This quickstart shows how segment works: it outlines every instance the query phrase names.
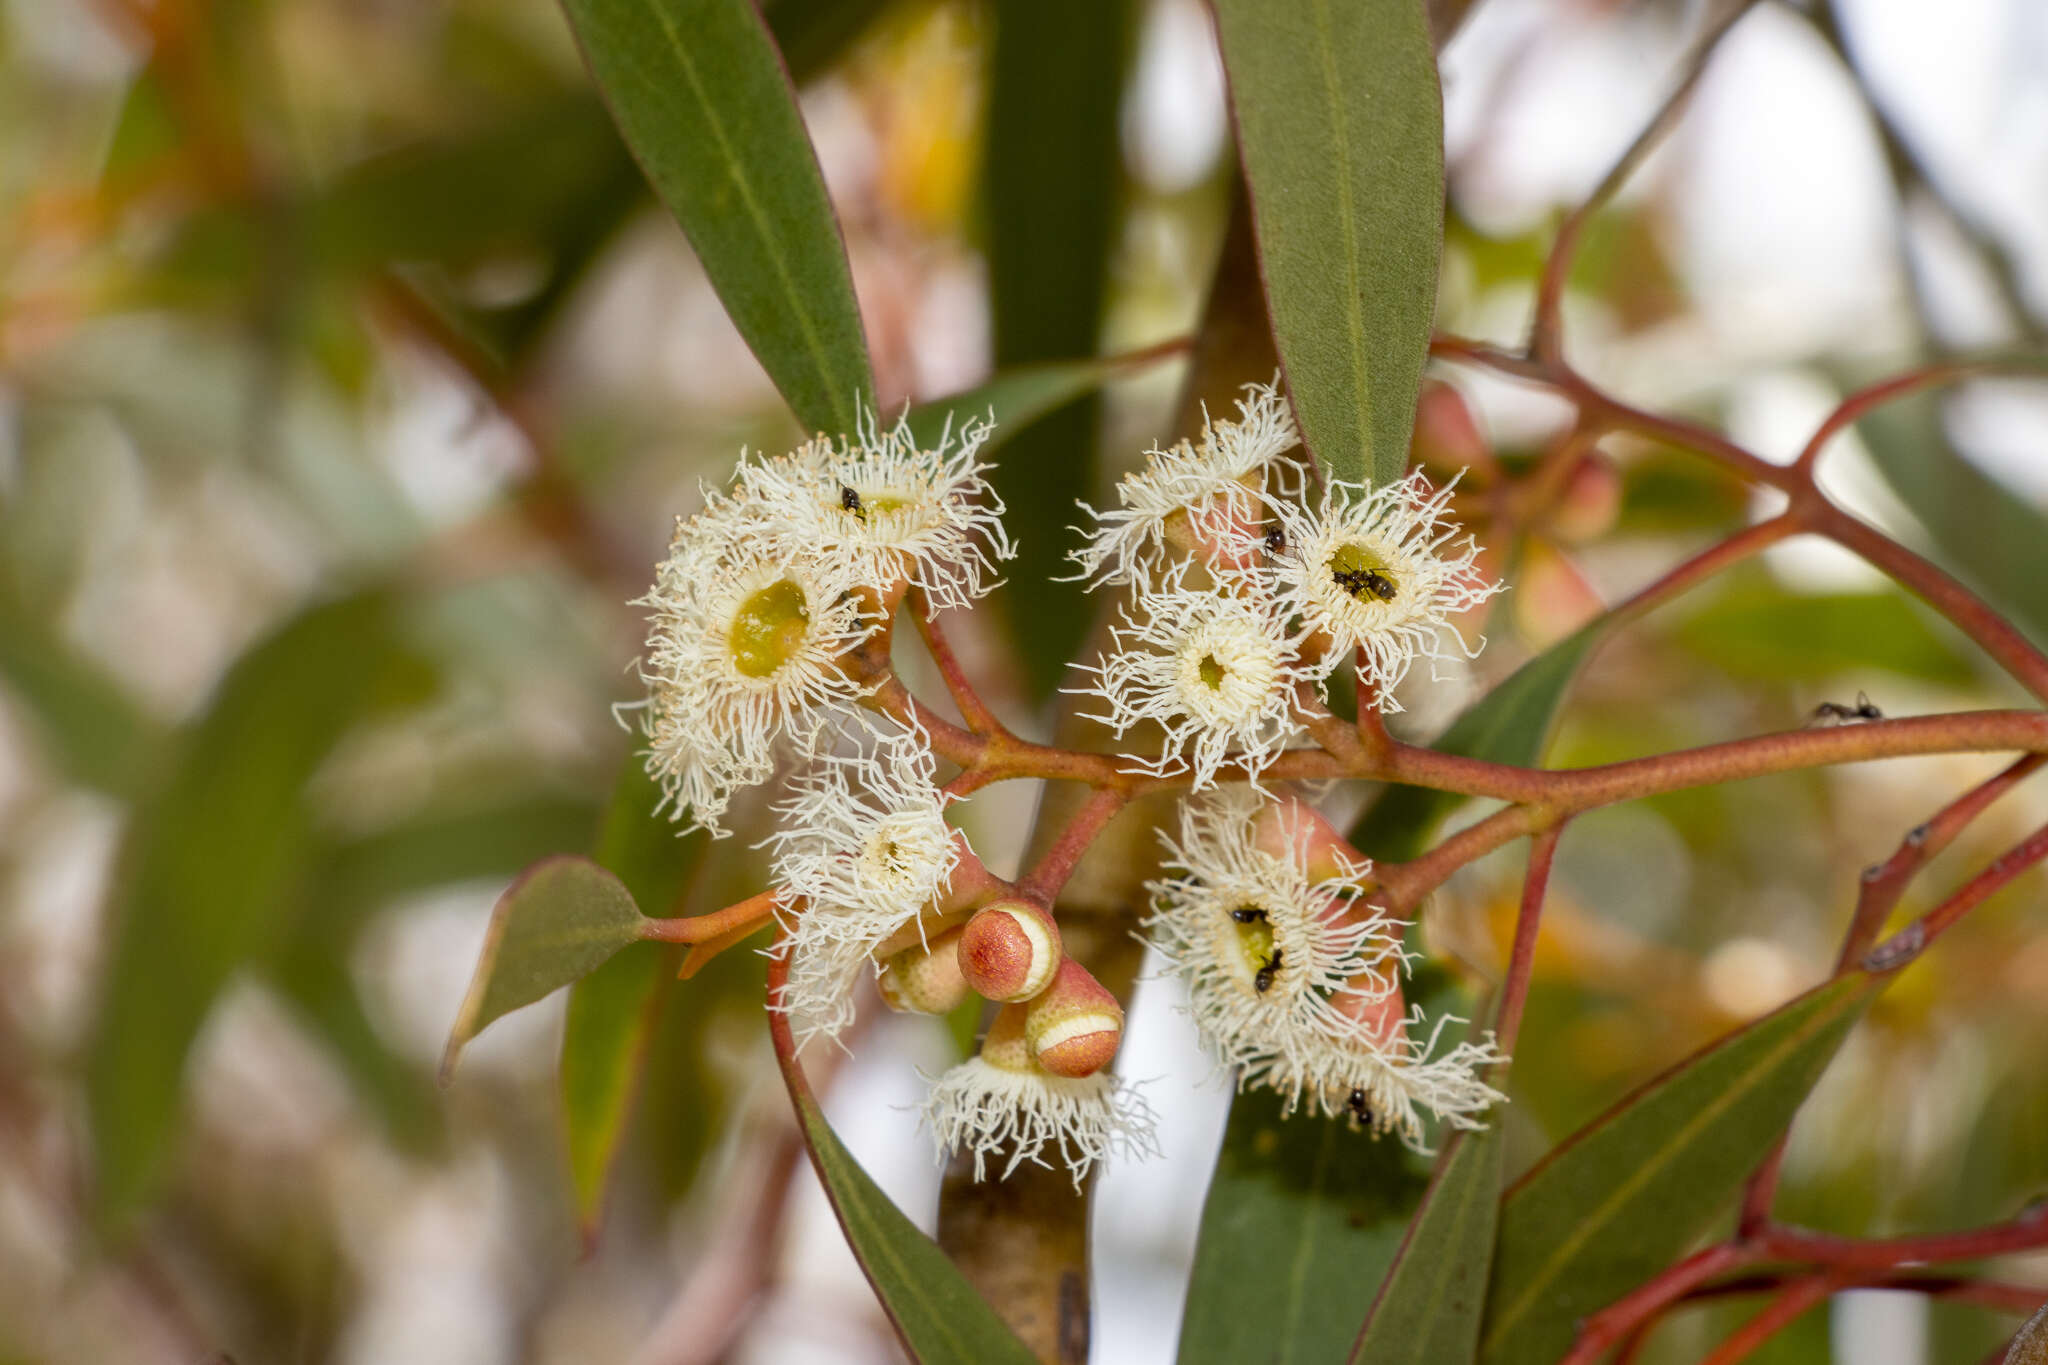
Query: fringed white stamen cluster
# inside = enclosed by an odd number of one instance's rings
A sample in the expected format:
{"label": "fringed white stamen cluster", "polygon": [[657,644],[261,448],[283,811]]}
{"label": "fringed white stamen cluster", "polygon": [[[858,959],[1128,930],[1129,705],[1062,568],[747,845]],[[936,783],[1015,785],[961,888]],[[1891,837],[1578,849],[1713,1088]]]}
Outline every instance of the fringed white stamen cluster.
{"label": "fringed white stamen cluster", "polygon": [[1044,1154],[1052,1150],[1069,1169],[1077,1189],[1094,1163],[1113,1153],[1132,1156],[1159,1155],[1155,1115],[1143,1098],[1105,1072],[1077,1079],[1053,1075],[1037,1068],[1010,1069],[979,1055],[952,1068],[934,1082],[921,1112],[941,1156],[963,1149],[973,1152],[976,1181],[984,1179],[988,1157],[1008,1153],[1000,1175],[1006,1179],[1025,1160],[1048,1167]]}
{"label": "fringed white stamen cluster", "polygon": [[1000,520],[1005,507],[990,487],[978,452],[993,428],[988,421],[967,421],[955,432],[949,423],[934,449],[921,448],[906,416],[884,430],[872,412],[863,412],[853,440],[819,436],[786,457],[743,463],[737,473],[739,501],[760,511],[756,532],[791,551],[834,561],[859,583],[883,595],[906,580],[924,590],[934,610],[965,606],[995,586],[995,563],[1015,554]]}
{"label": "fringed white stamen cluster", "polygon": [[1414,1150],[1425,1150],[1421,1110],[1427,1110],[1452,1127],[1470,1130],[1484,1127],[1483,1114],[1506,1097],[1480,1079],[1481,1073],[1506,1059],[1491,1039],[1461,1042],[1434,1058],[1445,1026],[1463,1022],[1447,1015],[1438,1019],[1424,1041],[1417,1041],[1425,1022],[1419,1006],[1411,1011],[1405,1031],[1390,1039],[1334,1038],[1296,1058],[1268,1057],[1248,1065],[1242,1075],[1241,1086],[1264,1086],[1282,1095],[1287,1113],[1301,1106],[1328,1118],[1350,1117],[1378,1133],[1394,1132]]}
{"label": "fringed white stamen cluster", "polygon": [[787,1013],[799,1047],[817,1035],[835,1039],[854,1018],[854,988],[863,970],[874,970],[874,952],[889,938],[912,925],[945,892],[961,856],[963,840],[944,819],[945,797],[933,783],[935,761],[921,732],[899,729],[872,733],[852,754],[826,754],[791,782],[792,796],[774,806],[782,825],[767,841],[775,847],[774,877],[790,898],[804,898],[787,944],[791,957],[788,982],[772,1006]]}
{"label": "fringed white stamen cluster", "polygon": [[[778,738],[807,753],[861,691],[836,665],[841,656],[858,646],[872,630],[850,578],[834,562],[781,553],[740,533],[729,503],[720,502],[678,527],[670,557],[660,568],[654,589],[637,603],[651,608],[650,633],[640,672],[649,693],[642,722],[649,744],[647,763],[675,816],[722,837],[721,817],[734,790],[766,781],[774,772]],[[802,604],[801,636],[778,650],[779,665],[762,677],[746,673],[735,662],[734,621],[762,591],[779,587]]]}
{"label": "fringed white stamen cluster", "polygon": [[1192,772],[1195,791],[1212,786],[1218,768],[1232,752],[1253,779],[1302,731],[1295,711],[1295,687],[1313,676],[1299,663],[1285,617],[1272,598],[1242,597],[1185,588],[1186,563],[1168,570],[1162,588],[1142,592],[1112,630],[1118,647],[1098,666],[1083,666],[1099,676],[1094,685],[1072,690],[1101,699],[1106,709],[1093,717],[1112,726],[1119,737],[1149,721],[1163,730],[1163,750],[1155,757],[1128,756],[1131,768],[1164,776]]}
{"label": "fringed white stamen cluster", "polygon": [[1206,420],[1201,440],[1149,451],[1146,467],[1117,484],[1119,508],[1105,512],[1083,506],[1097,522],[1085,545],[1072,554],[1082,577],[1097,586],[1108,583],[1145,584],[1157,573],[1168,545],[1169,523],[1184,515],[1194,536],[1208,545],[1240,548],[1255,541],[1279,507],[1301,495],[1307,469],[1292,452],[1301,441],[1285,402],[1274,385],[1247,385],[1236,422]]}
{"label": "fringed white stamen cluster", "polygon": [[[1179,837],[1160,834],[1171,860],[1186,875],[1150,883],[1156,906],[1147,923],[1153,942],[1187,984],[1191,1012],[1207,1043],[1224,1065],[1243,1065],[1271,1055],[1298,1060],[1352,1026],[1339,1001],[1384,999],[1396,987],[1403,958],[1399,924],[1381,916],[1350,916],[1370,865],[1360,865],[1334,877],[1315,881],[1296,859],[1276,857],[1258,847],[1254,826],[1267,801],[1246,787],[1226,787],[1183,803]],[[1269,935],[1278,959],[1247,950],[1247,931]],[[1250,926],[1232,916],[1253,911],[1264,917]]]}
{"label": "fringed white stamen cluster", "polygon": [[[1362,678],[1377,687],[1383,708],[1396,708],[1391,693],[1415,658],[1444,659],[1452,644],[1469,659],[1479,646],[1468,647],[1448,618],[1482,603],[1501,589],[1475,568],[1476,543],[1442,520],[1455,481],[1435,489],[1419,470],[1402,481],[1376,489],[1338,482],[1328,484],[1318,507],[1286,506],[1279,510],[1284,541],[1269,571],[1286,610],[1300,620],[1305,631],[1328,638],[1317,669],[1325,678],[1356,653]],[[1359,574],[1366,565],[1387,596],[1339,577],[1345,567]]]}

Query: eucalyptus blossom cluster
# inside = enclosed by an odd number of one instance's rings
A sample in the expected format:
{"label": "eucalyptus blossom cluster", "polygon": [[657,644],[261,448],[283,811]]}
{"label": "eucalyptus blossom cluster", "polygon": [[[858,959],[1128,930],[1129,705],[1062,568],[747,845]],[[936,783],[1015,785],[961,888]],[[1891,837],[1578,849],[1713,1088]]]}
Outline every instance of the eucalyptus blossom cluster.
{"label": "eucalyptus blossom cluster", "polygon": [[[867,978],[891,1008],[942,1014],[977,996],[995,1007],[975,1057],[933,1080],[923,1115],[941,1150],[971,1152],[976,1174],[1057,1158],[1079,1179],[1105,1154],[1155,1148],[1150,1108],[1109,1070],[1122,1038],[1123,1006],[1062,944],[1054,880],[991,873],[953,819],[979,781],[961,731],[905,693],[890,668],[891,627],[900,614],[971,610],[1013,552],[982,454],[991,425],[973,421],[923,445],[906,418],[889,428],[868,416],[850,436],[820,437],[781,457],[748,456],[677,530],[645,604],[652,620],[643,666],[646,759],[676,820],[721,836],[735,794],[781,779],[770,835],[779,981],[771,1002],[797,1045],[846,1033]],[[1250,385],[1233,421],[1207,421],[1200,439],[1150,452],[1072,554],[1090,588],[1120,595],[1107,651],[1081,666],[1092,711],[1121,741],[1110,785],[1121,795],[1151,784],[1185,791],[1177,828],[1160,835],[1174,875],[1152,883],[1147,938],[1186,985],[1190,1012],[1219,1065],[1300,1105],[1420,1144],[1425,1113],[1468,1127],[1499,1097],[1480,1077],[1499,1056],[1487,1041],[1438,1049],[1436,1032],[1404,1004],[1405,926],[1373,901],[1372,867],[1268,770],[1314,728],[1339,670],[1355,671],[1360,705],[1387,709],[1412,662],[1469,651],[1452,620],[1497,590],[1475,570],[1475,546],[1443,521],[1449,492],[1418,475],[1376,490],[1317,478],[1276,388]]]}

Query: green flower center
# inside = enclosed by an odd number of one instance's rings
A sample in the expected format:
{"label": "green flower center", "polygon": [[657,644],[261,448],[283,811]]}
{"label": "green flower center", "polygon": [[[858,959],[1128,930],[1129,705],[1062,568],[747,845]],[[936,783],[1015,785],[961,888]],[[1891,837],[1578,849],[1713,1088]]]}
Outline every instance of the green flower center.
{"label": "green flower center", "polygon": [[735,612],[729,629],[728,642],[735,668],[744,676],[758,679],[770,677],[788,662],[808,633],[810,617],[802,587],[786,577],[749,595]]}

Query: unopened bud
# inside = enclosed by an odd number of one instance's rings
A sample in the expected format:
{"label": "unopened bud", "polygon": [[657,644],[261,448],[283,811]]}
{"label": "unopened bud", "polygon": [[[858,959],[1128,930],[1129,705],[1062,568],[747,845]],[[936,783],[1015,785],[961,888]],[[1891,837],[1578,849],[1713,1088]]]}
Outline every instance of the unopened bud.
{"label": "unopened bud", "polygon": [[1029,1043],[1026,1035],[1027,1015],[1025,1007],[1018,1004],[1009,1004],[1000,1009],[980,1044],[978,1054],[986,1062],[1007,1071],[1028,1072],[1033,1069]]}
{"label": "unopened bud", "polygon": [[888,959],[878,980],[879,993],[891,1010],[937,1015],[951,1010],[965,999],[970,991],[959,966],[957,948],[960,929],[933,939],[928,947],[920,944],[903,950]]}
{"label": "unopened bud", "polygon": [[1469,469],[1482,474],[1490,461],[1490,450],[1462,395],[1450,385],[1434,382],[1425,384],[1419,396],[1416,420],[1411,443],[1411,463],[1447,474]]}
{"label": "unopened bud", "polygon": [[1034,1059],[1046,1072],[1072,1078],[1088,1077],[1104,1067],[1116,1056],[1125,1016],[1116,998],[1078,963],[1069,958],[1061,963],[1050,986],[1029,1005],[1025,1024],[1026,1036]]}
{"label": "unopened bud", "polygon": [[1355,874],[1364,861],[1336,829],[1311,806],[1290,796],[1263,805],[1256,819],[1254,835],[1257,848],[1268,856],[1303,868],[1311,878],[1319,879]]}
{"label": "unopened bud", "polygon": [[965,927],[958,945],[958,964],[967,984],[978,993],[994,1001],[1024,1001],[1040,993],[1051,980],[1062,956],[1058,930],[1049,912],[1026,901],[1013,899],[994,903],[975,914]]}
{"label": "unopened bud", "polygon": [[1622,483],[1619,471],[1610,457],[1597,449],[1587,453],[1573,469],[1563,491],[1550,513],[1549,528],[1552,535],[1564,542],[1580,542],[1596,538],[1611,529],[1618,516],[1622,500]]}

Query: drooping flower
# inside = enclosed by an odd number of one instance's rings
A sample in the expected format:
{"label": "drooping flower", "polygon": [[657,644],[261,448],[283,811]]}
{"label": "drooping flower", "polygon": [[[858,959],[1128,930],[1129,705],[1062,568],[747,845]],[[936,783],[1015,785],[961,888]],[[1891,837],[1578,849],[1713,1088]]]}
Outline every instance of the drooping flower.
{"label": "drooping flower", "polygon": [[1315,677],[1300,661],[1285,615],[1272,596],[1186,589],[1188,564],[1168,570],[1160,589],[1143,592],[1112,631],[1117,646],[1099,666],[1084,666],[1099,676],[1096,684],[1076,690],[1100,699],[1108,708],[1093,717],[1112,726],[1119,738],[1135,727],[1156,723],[1163,735],[1162,751],[1154,757],[1127,756],[1133,769],[1165,776],[1192,772],[1195,791],[1210,786],[1226,756],[1237,756],[1254,779],[1301,731],[1294,698],[1297,684]]}
{"label": "drooping flower", "polygon": [[763,782],[774,772],[778,741],[806,753],[862,693],[862,686],[843,670],[840,661],[866,639],[875,626],[843,568],[827,558],[782,554],[743,533],[744,514],[723,498],[677,528],[669,557],[658,570],[655,586],[638,604],[651,608],[650,634],[640,673],[649,693],[642,724],[649,741],[647,761],[676,817],[723,836],[720,819],[734,790]]}
{"label": "drooping flower", "polygon": [[1302,1106],[1329,1119],[1347,1117],[1379,1134],[1394,1132],[1410,1147],[1423,1151],[1422,1110],[1434,1115],[1455,1129],[1483,1128],[1482,1115],[1506,1098],[1482,1079],[1484,1071],[1505,1059],[1491,1039],[1463,1041],[1434,1057],[1444,1027],[1459,1020],[1441,1017],[1425,1041],[1416,1041],[1423,1022],[1419,1006],[1408,1018],[1406,1027],[1378,1036],[1371,1029],[1353,1028],[1289,1057],[1277,1055],[1253,1060],[1240,1075],[1240,1088],[1265,1087],[1281,1095],[1286,1113]]}
{"label": "drooping flower", "polygon": [[990,1157],[1005,1161],[999,1174],[1006,1179],[1025,1160],[1048,1167],[1047,1153],[1057,1154],[1078,1188],[1090,1168],[1112,1152],[1125,1155],[1158,1154],[1155,1114],[1131,1086],[1121,1086],[1106,1070],[1079,1077],[1055,1075],[1033,1061],[1026,1035],[1026,1007],[1012,1004],[1000,1010],[977,1055],[947,1071],[934,1082],[921,1112],[942,1156],[961,1150],[973,1152],[975,1180],[984,1180]]}
{"label": "drooping flower", "polygon": [[[1183,802],[1179,837],[1161,836],[1171,860],[1185,875],[1150,883],[1156,906],[1146,922],[1151,941],[1187,985],[1190,1011],[1206,1044],[1224,1066],[1235,1066],[1278,1057],[1297,1065],[1353,1026],[1347,1010],[1395,992],[1403,959],[1399,922],[1359,911],[1369,864],[1351,863],[1332,876],[1313,878],[1298,856],[1280,856],[1259,847],[1259,818],[1276,804],[1247,787],[1231,786]],[[1282,849],[1299,850],[1300,841],[1280,840]]]}
{"label": "drooping flower", "polygon": [[1202,439],[1148,452],[1146,468],[1124,478],[1116,488],[1120,507],[1105,512],[1084,506],[1096,523],[1084,546],[1072,553],[1081,577],[1092,583],[1146,583],[1157,571],[1170,542],[1203,546],[1208,557],[1232,558],[1252,551],[1282,504],[1300,495],[1307,468],[1292,452],[1301,442],[1290,413],[1274,384],[1252,384],[1239,404],[1237,421],[1205,421]]}
{"label": "drooping flower", "polygon": [[1452,485],[1436,490],[1419,470],[1406,479],[1373,490],[1337,481],[1326,486],[1319,507],[1283,506],[1279,513],[1284,539],[1272,566],[1283,604],[1323,646],[1318,672],[1326,677],[1356,653],[1362,679],[1378,687],[1383,707],[1394,708],[1391,692],[1416,657],[1443,659],[1452,643],[1468,658],[1473,654],[1448,618],[1489,599],[1502,585],[1483,578],[1475,564],[1477,546],[1470,536],[1459,542],[1457,528],[1442,521]]}
{"label": "drooping flower", "polygon": [[854,986],[862,973],[877,970],[876,953],[901,932],[924,923],[922,917],[943,896],[962,857],[963,839],[944,819],[945,797],[932,781],[936,762],[919,731],[872,731],[852,754],[824,754],[792,782],[792,796],[776,805],[781,827],[768,840],[775,848],[774,877],[789,897],[804,902],[789,937],[790,977],[775,1006],[791,1015],[792,1031],[800,1045],[814,1036],[836,1037],[854,1017]]}
{"label": "drooping flower", "polygon": [[817,556],[840,564],[854,581],[884,596],[905,581],[923,588],[934,610],[965,606],[995,585],[995,563],[1015,554],[1000,520],[1005,507],[990,486],[978,452],[992,430],[991,422],[970,420],[955,431],[949,422],[934,448],[921,447],[906,415],[885,430],[871,411],[864,411],[853,439],[819,436],[788,456],[741,464],[736,477],[741,498],[757,510],[756,532],[791,553]]}

